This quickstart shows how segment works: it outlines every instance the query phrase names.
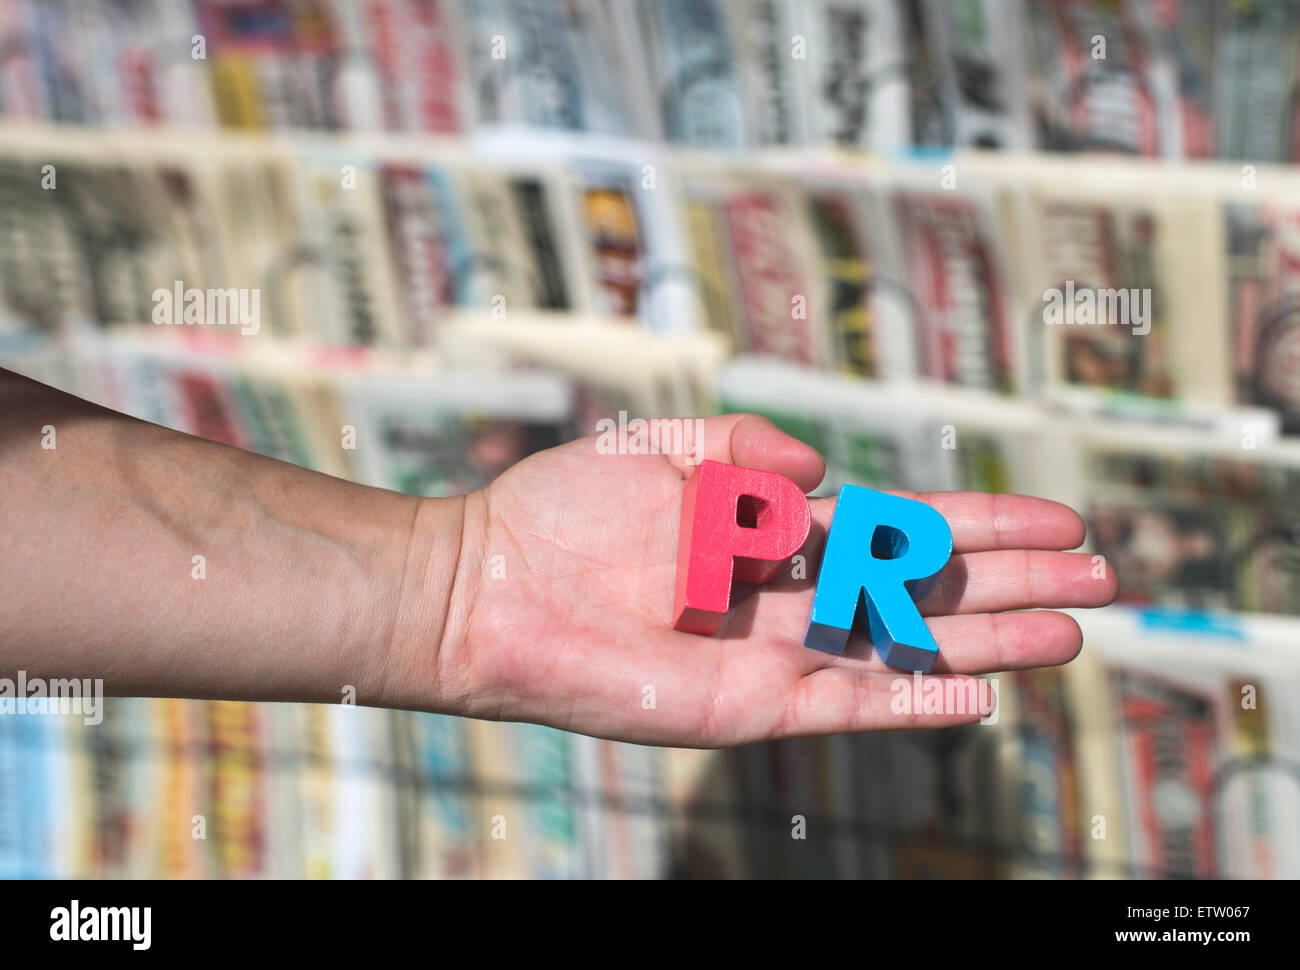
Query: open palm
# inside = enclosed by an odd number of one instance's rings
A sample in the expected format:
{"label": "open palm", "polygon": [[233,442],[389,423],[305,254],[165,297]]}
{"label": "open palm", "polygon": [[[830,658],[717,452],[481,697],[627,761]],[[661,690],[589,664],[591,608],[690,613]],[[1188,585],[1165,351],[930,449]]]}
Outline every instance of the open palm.
{"label": "open palm", "polygon": [[[459,685],[467,715],[538,722],[597,736],[664,745],[717,747],[787,736],[964,723],[978,719],[980,713],[900,714],[891,709],[895,682],[908,675],[885,666],[857,634],[842,657],[811,650],[801,644],[834,499],[812,499],[813,530],[803,549],[806,570],[785,569],[770,584],[735,587],[732,612],[715,638],[676,632],[671,619],[682,490],[694,467],[681,456],[600,455],[593,435],[523,460],[467,501],[461,570],[455,626],[444,639],[439,675]],[[1080,516],[1064,505],[1035,498],[974,493],[933,493],[915,496],[939,509],[951,526],[955,551],[934,590],[919,604],[941,651],[932,676],[961,679],[961,690],[978,689],[972,675],[1068,662],[1080,649],[1081,636],[1075,620],[1062,613],[1004,611],[1105,605],[1117,594],[1113,574],[1095,576],[1091,556],[1066,552],[1085,538]],[[807,491],[817,486],[825,467],[815,451],[755,415],[730,415],[705,421],[702,457],[785,474]]]}

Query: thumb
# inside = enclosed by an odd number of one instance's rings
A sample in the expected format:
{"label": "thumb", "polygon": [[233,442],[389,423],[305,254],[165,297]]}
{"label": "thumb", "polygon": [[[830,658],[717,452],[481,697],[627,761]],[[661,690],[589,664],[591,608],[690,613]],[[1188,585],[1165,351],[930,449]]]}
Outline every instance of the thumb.
{"label": "thumb", "polygon": [[[758,415],[741,413],[704,418],[695,449],[695,457],[701,460],[712,460],[781,474],[793,480],[803,492],[808,492],[817,487],[825,473],[825,462],[815,449],[783,431],[769,420]],[[687,476],[693,473],[695,465],[687,462],[685,456],[675,456],[670,460]]]}

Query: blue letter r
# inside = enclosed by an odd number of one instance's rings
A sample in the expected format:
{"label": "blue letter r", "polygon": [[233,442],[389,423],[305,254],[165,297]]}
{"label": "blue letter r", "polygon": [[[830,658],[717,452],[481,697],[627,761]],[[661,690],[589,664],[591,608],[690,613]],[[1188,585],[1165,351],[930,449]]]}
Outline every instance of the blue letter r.
{"label": "blue letter r", "polygon": [[860,604],[865,603],[867,624],[873,646],[885,663],[896,668],[929,673],[939,651],[914,602],[928,594],[952,552],[952,532],[940,513],[927,504],[846,483],[839,492],[817,582],[813,604],[804,641],[807,647],[842,654]]}

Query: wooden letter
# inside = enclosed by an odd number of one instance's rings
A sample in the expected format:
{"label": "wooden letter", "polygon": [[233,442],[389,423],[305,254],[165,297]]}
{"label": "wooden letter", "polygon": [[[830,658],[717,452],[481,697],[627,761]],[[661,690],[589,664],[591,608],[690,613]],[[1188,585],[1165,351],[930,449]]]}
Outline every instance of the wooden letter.
{"label": "wooden letter", "polygon": [[793,481],[779,474],[704,460],[685,487],[679,536],[674,611],[675,629],[711,636],[721,625],[728,610],[732,580],[759,584],[772,578],[783,562],[804,544],[811,526],[811,514],[805,495]]}
{"label": "wooden letter", "polygon": [[804,642],[806,646],[837,654],[842,653],[861,603],[866,609],[866,623],[874,648],[885,663],[895,668],[929,673],[939,650],[914,603],[932,589],[952,550],[952,532],[940,513],[927,504],[852,485],[844,485],[839,493],[825,549]]}

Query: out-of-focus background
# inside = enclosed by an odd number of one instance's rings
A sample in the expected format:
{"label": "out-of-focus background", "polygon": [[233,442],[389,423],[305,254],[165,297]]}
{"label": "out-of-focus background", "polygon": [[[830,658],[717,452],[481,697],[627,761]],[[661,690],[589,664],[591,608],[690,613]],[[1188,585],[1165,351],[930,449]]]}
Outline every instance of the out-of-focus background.
{"label": "out-of-focus background", "polygon": [[595,430],[597,421],[755,410],[819,449],[830,463],[826,485],[1019,491],[1066,500],[1085,512],[1097,568],[1119,572],[1122,604],[1083,616],[1086,652],[1067,668],[1000,676],[998,723],[930,733],[898,732],[765,744],[727,753],[650,749],[524,726],[350,707],[117,699],[93,728],[78,717],[0,715],[0,876],[926,876],[949,877],[1300,876],[1300,508],[1300,170],[1300,6],[1296,2],[1016,0],[315,0],[0,0],[0,365],[146,419],[370,484],[433,496],[476,488],[528,453]]}

